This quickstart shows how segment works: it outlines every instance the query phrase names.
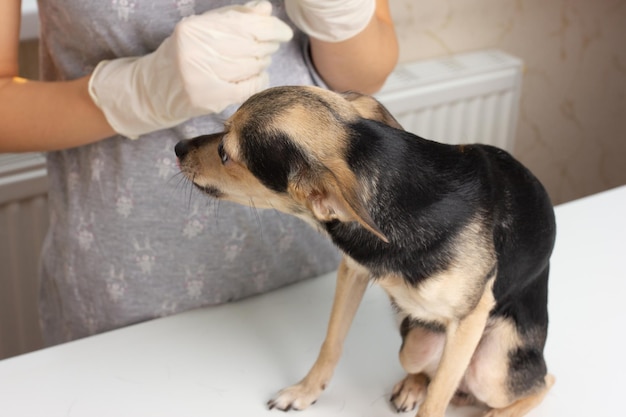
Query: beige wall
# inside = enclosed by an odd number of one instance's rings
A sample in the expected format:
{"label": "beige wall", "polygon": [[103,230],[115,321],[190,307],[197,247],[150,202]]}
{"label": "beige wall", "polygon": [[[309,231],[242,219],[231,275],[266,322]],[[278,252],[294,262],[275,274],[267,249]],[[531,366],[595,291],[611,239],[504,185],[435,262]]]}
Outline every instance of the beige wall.
{"label": "beige wall", "polygon": [[520,119],[517,131],[515,153],[545,184],[556,204],[626,183],[626,0],[389,0],[400,41],[401,62],[487,48],[498,48],[524,59],[525,70]]}

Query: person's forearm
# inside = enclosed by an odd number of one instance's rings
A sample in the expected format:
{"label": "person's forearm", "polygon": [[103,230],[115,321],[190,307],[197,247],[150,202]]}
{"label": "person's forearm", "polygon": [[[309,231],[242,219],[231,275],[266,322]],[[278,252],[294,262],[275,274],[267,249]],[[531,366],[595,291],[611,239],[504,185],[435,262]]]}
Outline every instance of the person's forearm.
{"label": "person's forearm", "polygon": [[398,44],[388,8],[378,8],[374,16],[366,28],[362,32],[347,40],[335,43],[321,41],[317,39],[311,38],[311,55],[317,71],[330,88],[337,91],[343,91],[352,90],[364,93],[371,94],[379,90],[397,63],[398,57]]}
{"label": "person's forearm", "polygon": [[98,107],[92,101],[87,91],[88,76],[73,81],[63,82],[47,82],[29,81],[17,78],[0,78],[0,113],[3,119],[0,125],[0,152],[48,151],[69,148],[97,141],[115,133]]}

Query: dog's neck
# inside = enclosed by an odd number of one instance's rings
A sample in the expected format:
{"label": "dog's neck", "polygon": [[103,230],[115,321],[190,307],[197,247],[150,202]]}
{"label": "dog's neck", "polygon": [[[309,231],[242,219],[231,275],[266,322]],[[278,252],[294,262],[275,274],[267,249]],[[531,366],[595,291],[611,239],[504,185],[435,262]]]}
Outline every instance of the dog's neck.
{"label": "dog's neck", "polygon": [[[471,177],[462,175],[462,171],[468,168],[456,147],[433,142],[402,131],[391,137],[384,135],[385,129],[375,122],[364,121],[353,127],[355,136],[348,154],[348,162],[362,185],[367,188],[367,201],[363,202],[371,218],[390,242],[385,242],[355,221],[344,222],[337,220],[323,222],[322,226],[341,250],[356,261],[370,268],[374,276],[386,274],[404,264],[412,282],[418,283],[420,279],[435,272],[432,268],[440,268],[442,264],[439,260],[447,257],[449,241],[455,236],[455,229],[471,220],[474,205],[470,199],[476,193],[464,192],[476,188],[468,181],[458,179]],[[451,175],[441,175],[442,171]],[[459,199],[465,199],[461,205]]]}

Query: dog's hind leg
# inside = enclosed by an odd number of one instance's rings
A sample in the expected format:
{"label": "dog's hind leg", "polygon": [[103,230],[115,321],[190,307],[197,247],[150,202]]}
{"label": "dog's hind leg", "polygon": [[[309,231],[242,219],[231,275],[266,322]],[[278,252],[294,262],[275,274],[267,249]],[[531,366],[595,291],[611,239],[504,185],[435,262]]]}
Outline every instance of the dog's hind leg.
{"label": "dog's hind leg", "polygon": [[509,303],[506,314],[496,315],[492,317],[472,360],[465,379],[469,390],[475,397],[492,409],[486,415],[490,417],[520,417],[539,404],[554,383],[554,377],[549,374],[543,354],[548,329],[547,288],[548,267],[542,273],[541,278],[526,287],[525,291],[518,294],[514,302]]}
{"label": "dog's hind leg", "polygon": [[283,411],[304,409],[315,402],[330,380],[341,355],[345,338],[352,322],[369,281],[369,272],[355,263],[344,257],[337,274],[337,282],[331,315],[326,336],[316,361],[307,375],[298,383],[279,392],[276,397],[268,402],[269,409],[276,408]]}
{"label": "dog's hind leg", "polygon": [[403,341],[399,355],[400,363],[408,374],[405,378],[395,385],[390,401],[397,412],[406,412],[414,409],[422,403],[425,397],[427,386],[430,380],[429,376],[434,374],[441,358],[445,341],[445,332],[437,330],[429,329],[407,317],[403,321],[400,328]]}
{"label": "dog's hind leg", "polygon": [[522,333],[511,318],[497,317],[492,319],[490,325],[477,349],[465,378],[469,392],[492,409],[485,416],[490,417],[520,417],[539,404],[554,383],[554,377],[547,373],[547,367],[542,353],[547,330],[545,326],[526,327]]}
{"label": "dog's hind leg", "polygon": [[545,396],[554,384],[555,380],[554,376],[550,374],[545,374],[543,386],[534,393],[528,396],[518,400],[504,408],[493,409],[486,413],[484,417],[521,417],[525,415],[543,401]]}
{"label": "dog's hind leg", "polygon": [[446,329],[446,339],[442,357],[436,372],[429,385],[426,397],[418,412],[417,417],[443,417],[446,409],[464,375],[485,328],[490,311],[494,304],[491,282],[485,289],[478,304],[472,312],[457,323],[450,323]]}

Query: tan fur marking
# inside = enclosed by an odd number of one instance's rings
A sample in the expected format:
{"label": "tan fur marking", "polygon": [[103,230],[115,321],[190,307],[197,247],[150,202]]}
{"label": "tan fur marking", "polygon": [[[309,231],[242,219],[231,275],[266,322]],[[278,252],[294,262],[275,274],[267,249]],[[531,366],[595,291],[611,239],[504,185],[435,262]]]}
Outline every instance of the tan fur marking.
{"label": "tan fur marking", "polygon": [[335,159],[342,159],[345,155],[348,144],[347,133],[344,126],[339,121],[332,117],[326,112],[316,111],[301,104],[297,104],[296,106],[288,109],[275,117],[271,124],[271,128],[284,133],[293,138],[296,143],[322,162]]}
{"label": "tan fur marking", "polygon": [[521,417],[525,415],[543,401],[546,395],[555,383],[555,379],[553,375],[547,374],[544,379],[544,387],[537,392],[521,399],[511,404],[504,408],[494,409],[485,414],[485,417]]}
{"label": "tan fur marking", "polygon": [[[389,242],[371,218],[365,207],[366,193],[360,185],[352,171],[342,162],[321,168],[317,168],[320,172],[306,172],[298,176],[299,178],[292,182],[288,188],[294,199],[310,209],[315,218],[321,221],[339,220],[343,222],[355,221],[384,241]],[[316,170],[315,166],[312,170]]]}
{"label": "tan fur marking", "polygon": [[465,381],[467,388],[478,400],[493,407],[504,407],[510,404],[512,400],[507,385],[508,371],[508,353],[521,345],[521,339],[513,323],[509,320],[502,318],[496,318],[489,321],[466,374]]}
{"label": "tan fur marking", "polygon": [[482,295],[487,275],[495,263],[495,253],[484,229],[478,221],[470,224],[458,235],[454,244],[456,256],[453,260],[449,269],[431,277],[416,287],[410,285],[402,277],[390,275],[379,280],[379,285],[392,297],[403,312],[415,318],[440,323],[444,325],[460,319],[471,312]]}
{"label": "tan fur marking", "polygon": [[446,328],[446,340],[441,362],[430,384],[426,398],[418,413],[418,416],[443,417],[446,409],[468,366],[485,327],[489,313],[495,303],[492,291],[493,278],[486,287],[478,304],[474,310],[460,321],[452,323]]}
{"label": "tan fur marking", "polygon": [[363,95],[358,93],[350,92],[343,94],[343,97],[351,103],[360,116],[364,118],[381,122],[398,129],[403,129],[399,123],[384,106],[371,96]]}

